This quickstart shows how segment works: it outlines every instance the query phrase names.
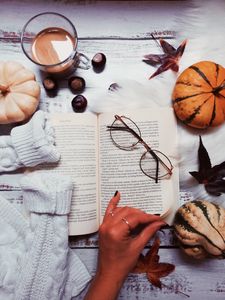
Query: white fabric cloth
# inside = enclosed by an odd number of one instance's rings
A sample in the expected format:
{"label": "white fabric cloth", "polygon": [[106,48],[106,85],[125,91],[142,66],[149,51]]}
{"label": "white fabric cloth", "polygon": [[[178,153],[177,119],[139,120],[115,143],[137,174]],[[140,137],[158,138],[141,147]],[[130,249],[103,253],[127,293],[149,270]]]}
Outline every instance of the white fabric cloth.
{"label": "white fabric cloth", "polygon": [[56,162],[61,158],[54,144],[55,137],[54,136],[54,130],[50,125],[46,114],[42,111],[37,111],[29,122],[24,125],[19,126],[12,128],[10,136],[0,136],[0,172],[7,172],[15,170],[22,167],[30,167],[35,166],[42,163],[51,163]]}
{"label": "white fabric cloth", "polygon": [[31,214],[27,220],[15,207],[2,197],[0,197],[0,222],[1,226],[0,237],[0,300],[8,300],[12,299],[21,300],[68,300],[80,293],[90,279],[90,276],[86,268],[75,253],[68,247],[68,225],[67,216],[70,209],[72,190],[72,183],[69,178],[56,175],[32,173],[22,178],[21,185],[23,193],[24,204]]}
{"label": "white fabric cloth", "polygon": [[[147,78],[142,80],[142,83],[124,78],[116,81],[121,88],[113,92],[109,91],[105,92],[94,101],[90,105],[91,110],[97,113],[113,111],[127,111],[128,108],[133,109],[157,106],[172,106],[172,92],[177,78],[184,69],[197,62],[206,60],[213,61],[224,66],[225,64],[223,29],[225,26],[225,1],[221,0],[209,1],[194,0],[187,1],[185,10],[179,12],[172,29],[176,32],[176,39],[170,41],[173,46],[178,47],[183,40],[187,39],[187,44],[184,53],[179,62],[180,69],[177,74],[169,70],[150,80]],[[189,171],[198,171],[198,157],[199,135],[201,135],[204,144],[209,154],[213,166],[222,163],[225,159],[224,151],[225,143],[225,126],[224,124],[216,128],[210,128],[206,130],[199,130],[183,125],[178,120],[178,136],[179,140],[178,149],[179,153],[180,179],[180,187],[182,191],[186,191],[192,193],[194,199],[199,199],[212,200],[225,207],[225,193],[218,197],[208,194],[205,189],[203,184],[199,184],[189,173]],[[149,66],[149,75],[154,72],[156,68]],[[164,52],[158,50],[159,54]]]}

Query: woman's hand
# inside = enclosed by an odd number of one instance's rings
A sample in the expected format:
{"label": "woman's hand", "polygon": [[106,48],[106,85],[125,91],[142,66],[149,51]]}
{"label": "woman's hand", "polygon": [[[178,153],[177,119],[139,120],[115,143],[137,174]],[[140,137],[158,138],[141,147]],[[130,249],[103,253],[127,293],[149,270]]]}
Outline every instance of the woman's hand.
{"label": "woman's hand", "polygon": [[[149,240],[162,225],[166,223],[158,216],[147,214],[141,210],[130,207],[116,207],[120,199],[120,193],[116,193],[118,194],[110,200],[103,222],[99,230],[99,258],[98,271],[105,274],[105,275],[115,277],[124,280],[128,274],[134,267],[143,248]],[[134,234],[136,229],[141,226],[143,226],[143,230],[138,234]]]}
{"label": "woman's hand", "polygon": [[[152,237],[161,226],[165,225],[165,222],[158,216],[147,214],[140,210],[130,207],[119,207],[117,206],[120,199],[120,193],[118,192],[110,201],[105,214],[102,225],[100,226],[99,233],[99,249],[98,266],[96,274],[88,293],[85,299],[97,300],[112,300],[116,298],[121,287],[128,274],[134,267],[142,250],[151,237]],[[137,229],[143,227],[138,234]]]}

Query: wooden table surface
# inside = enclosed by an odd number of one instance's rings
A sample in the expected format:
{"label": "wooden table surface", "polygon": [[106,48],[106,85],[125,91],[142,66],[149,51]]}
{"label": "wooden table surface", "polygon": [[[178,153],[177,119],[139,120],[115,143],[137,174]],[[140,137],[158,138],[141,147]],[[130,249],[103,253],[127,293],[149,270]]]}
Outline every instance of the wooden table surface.
{"label": "wooden table surface", "polygon": [[[151,33],[161,37],[170,39],[175,34],[172,30],[174,21],[178,13],[186,7],[188,1],[95,1],[51,0],[45,1],[27,0],[13,1],[1,0],[0,19],[0,54],[1,60],[16,60],[33,70],[41,84],[41,77],[36,67],[26,58],[22,52],[19,39],[21,30],[25,22],[31,17],[41,12],[52,11],[63,14],[69,18],[76,26],[79,38],[78,50],[91,57],[98,52],[103,52],[107,57],[107,64],[104,72],[96,74],[91,68],[87,71],[77,69],[76,74],[85,78],[87,86],[83,94],[88,98],[89,108],[93,106],[99,94],[107,90],[110,84],[121,79],[134,79],[141,83],[146,83],[154,69],[142,62],[143,55],[157,50],[157,46],[151,37]],[[188,298],[193,299],[225,299],[225,260],[214,260],[194,261],[181,253],[174,241],[171,229],[168,228],[159,233],[161,240],[160,256],[162,261],[176,264],[176,269],[172,274],[161,280],[165,286],[161,290],[151,285],[144,275],[129,275],[119,295],[119,299],[164,299],[171,300]],[[84,262],[91,273],[95,273],[98,245],[97,235],[70,238],[70,245]],[[48,112],[62,111],[60,112],[72,111],[70,104],[73,96],[66,86],[66,81],[62,80],[58,95],[53,99],[48,97],[42,87],[40,108]],[[12,174],[0,175],[0,194],[16,205],[20,205],[22,200],[18,182],[22,175],[19,171]],[[0,125],[0,134],[7,134],[11,127]],[[80,296],[75,299],[83,299],[85,291]]]}

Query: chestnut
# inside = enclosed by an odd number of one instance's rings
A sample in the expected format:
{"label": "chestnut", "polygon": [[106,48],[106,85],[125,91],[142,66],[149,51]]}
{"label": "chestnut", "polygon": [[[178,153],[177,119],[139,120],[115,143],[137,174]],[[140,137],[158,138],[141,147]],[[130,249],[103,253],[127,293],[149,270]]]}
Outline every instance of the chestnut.
{"label": "chestnut", "polygon": [[84,112],[87,106],[87,100],[84,96],[79,94],[80,95],[75,96],[72,101],[71,103],[72,107],[75,112]]}
{"label": "chestnut", "polygon": [[83,91],[86,85],[85,80],[81,77],[77,76],[74,76],[70,77],[68,81],[68,85],[70,89],[73,93],[79,93]]}
{"label": "chestnut", "polygon": [[100,71],[104,69],[106,62],[106,58],[105,54],[101,53],[96,53],[93,57],[91,63],[92,61],[92,65],[93,67],[96,71]]}
{"label": "chestnut", "polygon": [[58,88],[58,85],[55,79],[49,76],[47,77],[43,80],[43,85],[46,91],[49,96],[56,96]]}

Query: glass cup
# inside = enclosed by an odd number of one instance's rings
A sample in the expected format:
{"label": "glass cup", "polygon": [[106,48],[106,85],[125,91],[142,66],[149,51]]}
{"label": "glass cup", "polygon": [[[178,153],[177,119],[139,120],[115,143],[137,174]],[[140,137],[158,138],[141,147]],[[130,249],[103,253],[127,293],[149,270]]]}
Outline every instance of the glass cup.
{"label": "glass cup", "polygon": [[52,12],[44,12],[46,13],[41,13],[31,18],[25,25],[22,30],[21,37],[21,44],[24,54],[43,71],[50,73],[53,75],[64,75],[73,72],[76,68],[87,69],[90,67],[90,61],[87,56],[77,51],[78,41],[77,32],[72,22],[64,16],[60,14]]}

